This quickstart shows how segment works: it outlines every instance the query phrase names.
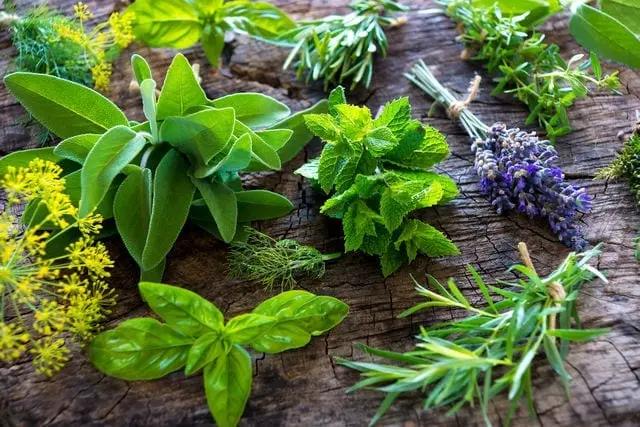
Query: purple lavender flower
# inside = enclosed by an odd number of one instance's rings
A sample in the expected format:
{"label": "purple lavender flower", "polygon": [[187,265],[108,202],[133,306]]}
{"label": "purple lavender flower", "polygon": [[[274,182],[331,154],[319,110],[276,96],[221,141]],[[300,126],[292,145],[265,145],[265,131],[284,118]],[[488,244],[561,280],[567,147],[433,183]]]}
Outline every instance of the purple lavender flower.
{"label": "purple lavender flower", "polygon": [[528,133],[515,128],[508,129],[505,124],[497,123],[492,126],[484,140],[477,138],[472,145],[472,150],[475,154],[475,168],[481,179],[481,189],[486,194],[499,214],[515,209],[531,218],[539,216],[546,217],[554,233],[568,246],[576,250],[583,250],[588,244],[582,234],[582,228],[578,223],[576,215],[590,211],[592,199],[583,188],[564,182],[564,175],[561,169],[554,165],[557,160],[557,153],[549,141],[539,139],[534,132]]}

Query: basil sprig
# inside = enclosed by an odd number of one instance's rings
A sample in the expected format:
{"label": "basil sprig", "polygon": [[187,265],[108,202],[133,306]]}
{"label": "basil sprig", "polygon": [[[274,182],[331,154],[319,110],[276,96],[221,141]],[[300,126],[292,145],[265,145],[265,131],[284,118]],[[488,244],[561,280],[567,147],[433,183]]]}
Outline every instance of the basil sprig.
{"label": "basil sprig", "polygon": [[338,325],[348,315],[348,305],[334,298],[314,295],[305,291],[289,291],[267,300],[256,307],[252,312],[234,317],[225,324],[223,315],[213,304],[193,292],[180,288],[162,284],[144,282],[139,285],[141,294],[150,307],[165,323],[152,318],[136,318],[123,322],[115,329],[101,333],[92,342],[89,349],[90,359],[96,368],[110,376],[130,381],[157,379],[184,368],[186,376],[203,371],[205,392],[210,410],[217,424],[222,427],[238,425],[250,394],[252,381],[252,365],[250,356],[243,346],[250,346],[256,351],[273,354],[305,346],[313,336],[318,336]]}
{"label": "basil sprig", "polygon": [[[242,225],[258,220],[275,218],[289,213],[294,206],[284,196],[264,190],[243,191],[239,173],[243,171],[278,170],[283,162],[293,157],[313,137],[304,124],[303,116],[310,112],[326,112],[327,104],[322,102],[306,111],[291,116],[288,107],[274,99],[258,93],[237,93],[210,101],[197,81],[189,63],[183,55],[177,55],[169,68],[161,92],[156,100],[156,85],[148,65],[142,57],[133,55],[132,64],[140,89],[146,121],[142,123],[130,122],[117,106],[97,92],[75,83],[47,75],[15,72],[5,78],[7,87],[30,113],[53,133],[65,139],[55,148],[28,150],[0,159],[0,172],[11,166],[19,166],[35,157],[46,158],[60,163],[66,171],[67,191],[83,217],[95,212],[111,222],[106,226],[120,235],[126,247],[141,269],[143,280],[161,280],[165,259],[187,221],[203,228],[226,242],[234,241]],[[27,209],[26,224],[38,213],[35,209]]]}

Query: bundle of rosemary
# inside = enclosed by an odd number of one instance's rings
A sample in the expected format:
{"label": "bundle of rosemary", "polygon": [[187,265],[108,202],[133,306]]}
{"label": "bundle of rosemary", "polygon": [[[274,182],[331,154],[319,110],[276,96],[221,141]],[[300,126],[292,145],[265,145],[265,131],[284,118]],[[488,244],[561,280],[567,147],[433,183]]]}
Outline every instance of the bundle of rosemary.
{"label": "bundle of rosemary", "polygon": [[589,212],[592,199],[583,188],[564,181],[564,173],[556,164],[558,159],[556,151],[549,141],[540,139],[535,132],[526,132],[516,128],[508,128],[504,123],[497,123],[489,127],[468,110],[468,106],[477,93],[480,81],[478,75],[471,86],[468,98],[460,102],[446,89],[441,85],[422,60],[413,68],[412,73],[405,76],[445,108],[451,118],[459,120],[461,124],[473,141],[472,150],[475,154],[475,168],[481,180],[481,190],[488,195],[492,205],[500,214],[516,209],[530,218],[539,217],[546,218],[552,230],[565,245],[577,250],[583,250],[588,244],[582,234],[582,228],[578,222],[578,214]]}
{"label": "bundle of rosemary", "polygon": [[[425,392],[424,409],[450,407],[447,415],[453,415],[466,405],[479,405],[487,425],[491,425],[488,412],[489,400],[506,391],[511,402],[504,424],[508,425],[523,397],[527,399],[533,417],[532,362],[541,351],[562,381],[568,396],[570,377],[564,366],[570,342],[590,340],[608,332],[608,329],[582,329],[576,303],[582,285],[596,276],[606,282],[602,273],[586,263],[600,253],[597,248],[581,254],[571,253],[553,273],[543,278],[536,273],[525,245],[521,243],[519,247],[524,265],[515,265],[510,269],[522,274],[527,278],[516,283],[502,283],[501,287],[487,286],[473,268],[468,268],[487,304],[486,308],[473,307],[451,279],[447,284],[447,289],[430,276],[429,280],[435,292],[417,284],[417,292],[428,300],[404,312],[400,317],[406,317],[418,311],[434,307],[468,310],[472,316],[421,329],[415,349],[406,353],[399,353],[362,346],[358,346],[370,355],[386,359],[388,363],[360,362],[340,359],[338,363],[361,372],[363,379],[348,390],[373,389],[387,394],[370,424],[375,424],[402,393],[416,391]],[[502,301],[496,301],[490,296],[490,291],[502,297]]]}

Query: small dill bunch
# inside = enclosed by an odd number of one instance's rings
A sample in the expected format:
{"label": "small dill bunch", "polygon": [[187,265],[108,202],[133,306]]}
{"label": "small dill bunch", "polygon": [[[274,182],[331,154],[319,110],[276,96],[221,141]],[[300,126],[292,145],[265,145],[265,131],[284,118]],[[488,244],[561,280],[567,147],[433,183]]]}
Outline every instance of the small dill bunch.
{"label": "small dill bunch", "polygon": [[[94,214],[79,219],[76,208],[65,191],[65,180],[61,178],[62,168],[51,162],[35,159],[25,168],[8,167],[0,186],[8,199],[0,216],[0,362],[14,362],[24,354],[31,354],[35,372],[49,376],[62,369],[69,358],[69,341],[78,341],[82,344],[93,338],[115,301],[114,291],[105,282],[113,263],[104,245],[95,241],[95,237],[102,227],[102,217]],[[32,208],[26,231],[12,213],[25,203]],[[67,249],[61,251],[57,248],[61,246]]]}
{"label": "small dill bunch", "polygon": [[269,291],[278,285],[282,290],[291,289],[296,285],[296,277],[307,276],[318,279],[325,274],[325,262],[340,257],[340,253],[323,255],[320,251],[312,247],[302,245],[296,241],[290,239],[276,240],[267,235],[249,227],[245,227],[248,237],[246,242],[235,242],[232,246],[229,255],[229,262],[228,273],[230,278],[249,280],[262,283]]}

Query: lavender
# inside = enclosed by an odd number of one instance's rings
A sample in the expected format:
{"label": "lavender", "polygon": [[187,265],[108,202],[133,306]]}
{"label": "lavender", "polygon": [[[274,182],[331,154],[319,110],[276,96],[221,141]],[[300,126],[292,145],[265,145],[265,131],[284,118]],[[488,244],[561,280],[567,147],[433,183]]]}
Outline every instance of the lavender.
{"label": "lavender", "polygon": [[590,211],[592,198],[586,193],[585,189],[565,182],[563,172],[556,164],[558,159],[557,152],[548,140],[542,140],[533,132],[526,132],[516,128],[508,128],[504,123],[497,123],[489,128],[467,109],[478,88],[479,78],[475,79],[469,91],[470,95],[466,100],[460,101],[453,97],[437,80],[422,61],[413,68],[413,73],[405,76],[446,108],[450,117],[458,119],[473,141],[471,148],[475,155],[475,169],[481,180],[481,190],[488,195],[492,205],[500,215],[514,209],[525,214],[531,219],[538,217],[546,218],[552,230],[564,244],[576,250],[584,250],[589,245],[582,235],[582,227],[578,224],[579,215]]}

